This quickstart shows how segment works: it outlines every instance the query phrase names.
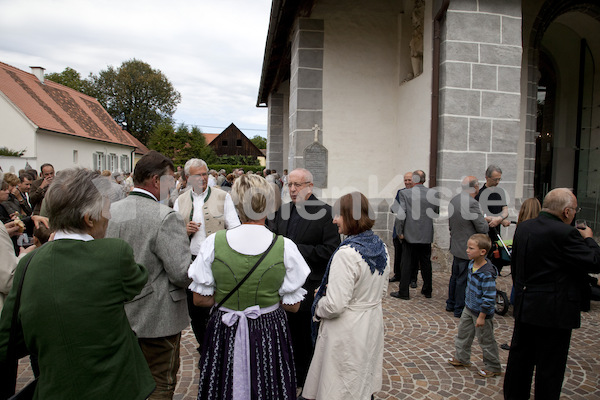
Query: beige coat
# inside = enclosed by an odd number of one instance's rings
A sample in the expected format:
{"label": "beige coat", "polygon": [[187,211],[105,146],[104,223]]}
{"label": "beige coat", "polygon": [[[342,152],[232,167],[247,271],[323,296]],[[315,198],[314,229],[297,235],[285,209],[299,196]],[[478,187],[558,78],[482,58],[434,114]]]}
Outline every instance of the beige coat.
{"label": "beige coat", "polygon": [[303,396],[308,399],[325,399],[329,400],[344,399],[370,399],[371,395],[381,389],[382,379],[384,335],[383,315],[381,301],[387,290],[390,267],[389,258],[383,276],[376,271],[371,275],[369,267],[357,251],[348,246],[343,246],[334,255],[330,268],[329,281],[326,294],[318,303],[316,313],[322,320],[314,354],[303,391]]}

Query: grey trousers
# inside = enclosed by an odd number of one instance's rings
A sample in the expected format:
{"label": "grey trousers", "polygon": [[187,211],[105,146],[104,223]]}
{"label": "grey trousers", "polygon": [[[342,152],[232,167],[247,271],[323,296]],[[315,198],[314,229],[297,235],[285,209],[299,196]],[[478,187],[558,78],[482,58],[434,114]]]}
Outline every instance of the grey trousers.
{"label": "grey trousers", "polygon": [[483,353],[483,359],[486,370],[493,372],[501,372],[501,365],[499,357],[498,347],[494,335],[493,317],[486,319],[483,327],[476,328],[476,321],[478,316],[474,315],[469,309],[465,308],[461,316],[458,327],[458,332],[455,339],[456,359],[463,363],[470,363],[472,342],[476,336]]}

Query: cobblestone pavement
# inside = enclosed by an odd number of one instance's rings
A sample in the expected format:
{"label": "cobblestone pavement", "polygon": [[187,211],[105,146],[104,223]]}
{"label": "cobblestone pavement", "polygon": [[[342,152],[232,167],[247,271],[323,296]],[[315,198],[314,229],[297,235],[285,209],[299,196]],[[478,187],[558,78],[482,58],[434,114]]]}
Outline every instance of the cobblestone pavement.
{"label": "cobblestone pavement", "polygon": [[[411,300],[407,301],[390,297],[389,292],[397,290],[397,283],[390,284],[387,297],[383,301],[386,332],[385,337],[384,370],[382,391],[375,394],[375,399],[455,399],[459,400],[474,399],[502,399],[502,377],[484,379],[477,375],[476,369],[483,366],[481,351],[475,338],[472,354],[473,365],[469,368],[456,368],[448,364],[446,360],[453,355],[454,341],[458,320],[445,310],[445,303],[449,273],[434,272],[434,291],[431,300],[419,294],[421,289],[411,289]],[[598,342],[600,327],[600,302],[592,302],[592,311],[582,314],[582,328],[573,331],[571,346],[561,399],[600,399],[600,358]],[[198,361],[197,344],[190,328],[182,334],[181,364],[175,400],[196,399],[198,382],[197,365]],[[512,309],[506,316],[495,316],[495,333],[498,344],[509,343],[512,334],[513,322]],[[20,364],[18,387],[22,386],[33,377],[27,359],[23,359]],[[500,277],[497,281],[498,288],[510,293],[510,277]],[[508,352],[500,349],[501,360],[505,369]]]}

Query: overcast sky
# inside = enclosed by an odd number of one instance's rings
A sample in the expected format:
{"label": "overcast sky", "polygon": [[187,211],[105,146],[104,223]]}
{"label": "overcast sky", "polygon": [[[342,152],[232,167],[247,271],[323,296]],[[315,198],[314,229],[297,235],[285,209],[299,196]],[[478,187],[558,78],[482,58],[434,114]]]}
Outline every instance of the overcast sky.
{"label": "overcast sky", "polygon": [[181,94],[182,99],[174,116],[177,122],[198,126],[206,133],[219,133],[232,122],[250,138],[256,135],[266,136],[267,108],[257,108],[256,104],[269,19],[271,0],[107,0],[99,1],[77,0],[0,0],[0,61],[29,72],[32,65],[46,68],[46,73],[61,72],[67,67],[75,68],[85,79],[90,72],[95,74],[111,65],[118,68],[125,60],[138,59],[161,71]]}

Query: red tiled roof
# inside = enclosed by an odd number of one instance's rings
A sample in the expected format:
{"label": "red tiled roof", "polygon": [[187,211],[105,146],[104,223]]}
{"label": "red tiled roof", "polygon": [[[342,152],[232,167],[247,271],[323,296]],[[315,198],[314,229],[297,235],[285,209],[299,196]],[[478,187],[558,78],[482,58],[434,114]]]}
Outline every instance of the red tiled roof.
{"label": "red tiled roof", "polygon": [[119,126],[96,99],[74,90],[46,79],[43,85],[35,75],[18,69],[7,64],[0,62],[0,91],[30,120],[41,129],[84,138],[134,147],[144,146],[129,133]]}
{"label": "red tiled roof", "polygon": [[147,147],[136,138],[132,135],[130,135],[132,140],[133,140],[135,147],[136,145],[135,153],[142,155],[144,155],[150,151]]}
{"label": "red tiled roof", "polygon": [[220,135],[221,134],[209,133],[203,133],[204,137],[205,137],[206,143],[207,145],[211,143],[216,137]]}

